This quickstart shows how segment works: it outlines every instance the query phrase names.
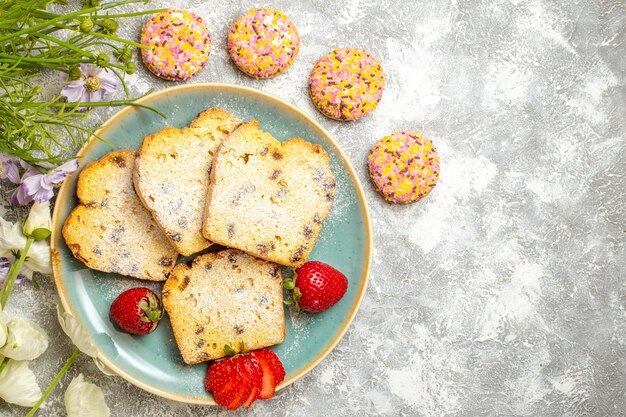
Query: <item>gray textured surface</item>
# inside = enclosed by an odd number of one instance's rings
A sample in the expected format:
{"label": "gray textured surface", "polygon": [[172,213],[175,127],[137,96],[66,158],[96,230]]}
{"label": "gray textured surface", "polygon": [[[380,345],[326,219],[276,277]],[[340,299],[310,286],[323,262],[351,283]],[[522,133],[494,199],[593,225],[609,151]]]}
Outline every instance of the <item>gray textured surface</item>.
{"label": "gray textured surface", "polygon": [[[256,403],[251,412],[232,415],[387,416],[499,415],[514,416],[624,416],[626,377],[626,247],[626,104],[625,75],[626,5],[623,0],[406,1],[266,2],[293,17],[302,37],[301,53],[289,72],[271,81],[255,81],[239,73],[226,58],[225,37],[229,23],[253,3],[201,0],[152,2],[153,6],[174,4],[200,12],[211,28],[215,46],[207,69],[192,81],[216,81],[241,84],[271,92],[301,107],[331,132],[354,164],[364,185],[373,220],[375,250],[370,285],[356,320],[335,350],[316,369],[269,401]],[[307,76],[315,61],[328,50],[345,45],[363,47],[381,59],[389,83],[379,107],[371,116],[350,125],[327,120],[314,110],[307,95]],[[368,182],[365,160],[369,148],[380,136],[404,129],[420,129],[437,144],[442,160],[442,176],[432,195],[409,207],[393,207],[381,201]],[[113,416],[193,416],[227,414],[219,409],[177,404],[143,392],[118,378],[102,376],[92,363],[82,358],[69,374],[82,373],[102,387]],[[28,284],[17,289],[9,307],[39,321],[53,338],[61,332],[54,316],[56,296],[51,279],[40,279],[42,290],[36,293]],[[33,366],[44,387],[73,350],[61,335]],[[142,68],[130,81],[134,93],[171,85],[153,77]],[[67,377],[38,415],[65,415],[61,396],[69,381]],[[0,415],[24,415],[24,409],[0,404]],[[122,29],[127,36],[137,36],[140,18]],[[93,123],[105,120],[113,111],[102,110]]]}

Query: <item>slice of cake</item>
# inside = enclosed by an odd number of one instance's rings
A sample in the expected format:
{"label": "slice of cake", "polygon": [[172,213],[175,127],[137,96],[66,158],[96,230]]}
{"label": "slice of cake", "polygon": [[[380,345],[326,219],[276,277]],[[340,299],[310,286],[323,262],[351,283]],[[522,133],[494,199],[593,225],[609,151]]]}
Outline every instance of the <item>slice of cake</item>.
{"label": "slice of cake", "polygon": [[230,249],[197,257],[191,267],[183,264],[177,265],[163,287],[162,300],[171,322],[173,332],[184,361],[188,364],[193,364],[219,358],[224,356],[224,345],[228,345],[237,352],[241,351],[242,343],[246,350],[253,350],[281,343],[285,337],[285,326],[281,270],[278,265],[255,258],[239,251]]}
{"label": "slice of cake", "polygon": [[333,205],[336,189],[335,179],[330,167],[329,158],[322,146],[310,143],[298,138],[281,143],[270,134],[259,130],[257,120],[242,125],[223,141],[213,161],[202,232],[207,239],[226,246],[236,248],[258,257],[284,265],[298,267],[305,262],[314,245],[323,223]]}
{"label": "slice of cake", "polygon": [[213,108],[201,113],[191,124],[189,128],[179,129],[169,127],[145,138],[136,156],[134,176],[134,182],[137,193],[156,221],[179,253],[187,256],[205,249],[212,244],[201,235],[202,222],[209,178],[208,173],[214,155],[222,140],[240,124],[239,119],[223,109]]}
{"label": "slice of cake", "polygon": [[130,150],[121,150],[109,153],[99,160],[88,165],[80,172],[77,188],[77,195],[80,203],[71,213],[66,220],[62,232],[68,246],[76,258],[92,269],[120,274],[153,281],[164,281],[174,267],[178,254],[142,204],[134,191],[132,176],[135,152]]}

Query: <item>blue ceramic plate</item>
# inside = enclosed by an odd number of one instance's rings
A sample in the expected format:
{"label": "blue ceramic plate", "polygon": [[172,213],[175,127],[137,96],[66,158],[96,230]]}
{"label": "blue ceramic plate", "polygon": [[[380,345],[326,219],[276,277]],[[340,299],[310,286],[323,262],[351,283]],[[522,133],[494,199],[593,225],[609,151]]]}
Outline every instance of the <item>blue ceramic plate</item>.
{"label": "blue ceramic plate", "polygon": [[[208,83],[184,85],[160,91],[144,98],[139,102],[158,109],[168,116],[167,120],[148,110],[135,107],[124,108],[102,126],[96,134],[111,144],[92,139],[79,153],[81,167],[115,149],[137,149],[144,137],[168,126],[185,127],[203,110],[212,107],[223,107],[243,120],[258,119],[262,129],[271,133],[280,140],[298,137],[323,146],[330,156],[332,168],[337,180],[337,197],[309,259],[326,262],[343,272],[350,279],[347,293],[337,305],[320,314],[297,314],[286,307],[286,340],[273,348],[284,364],[286,377],[279,389],[292,383],[304,375],[325,357],[338,342],[355,316],[366,288],[371,260],[371,227],[363,192],[354,170],[338,146],[324,129],[299,109],[267,93],[240,86]],[[140,388],[169,399],[198,404],[214,404],[212,397],[204,390],[203,380],[208,364],[189,366],[183,363],[166,316],[155,333],[138,338],[118,331],[108,317],[109,306],[119,293],[131,287],[146,285],[160,294],[162,283],[143,282],[131,278],[90,270],[74,258],[63,240],[61,232],[63,222],[77,203],[76,194],[77,173],[64,183],[59,192],[53,216],[52,254],[56,286],[63,306],[86,326],[100,349],[99,358],[115,372]]]}

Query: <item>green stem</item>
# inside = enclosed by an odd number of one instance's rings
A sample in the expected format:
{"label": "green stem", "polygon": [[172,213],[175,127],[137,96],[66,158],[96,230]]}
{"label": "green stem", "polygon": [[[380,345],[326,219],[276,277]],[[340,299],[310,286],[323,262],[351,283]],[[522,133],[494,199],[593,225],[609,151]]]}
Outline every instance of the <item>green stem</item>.
{"label": "green stem", "polygon": [[94,8],[84,9],[48,20],[44,21],[44,22],[13,33],[0,38],[0,43],[1,43],[9,39],[17,37],[22,35],[39,31],[39,30],[50,26],[58,22],[71,20],[76,17],[80,16],[84,14],[88,14],[99,11],[99,7],[92,7]]}
{"label": "green stem", "polygon": [[[162,117],[166,119],[168,117],[164,113],[152,107],[138,103],[137,103],[132,100],[112,100],[114,101],[100,102],[78,102],[76,105],[80,107],[115,107],[127,105],[143,108],[150,110]],[[60,107],[67,108],[72,106],[73,104],[66,103],[60,102],[46,104],[50,107]],[[138,99],[142,97],[136,98]]]}
{"label": "green stem", "polygon": [[0,291],[0,307],[4,309],[9,297],[16,279],[20,271],[27,256],[29,250],[32,244],[36,240],[32,237],[28,237],[26,243],[25,247],[19,252],[19,256],[17,260],[11,267],[9,271]]}
{"label": "green stem", "polygon": [[[84,36],[90,36],[99,38],[103,38],[111,40],[132,46],[142,49],[146,49],[150,48],[150,46],[139,43],[115,36],[116,35],[107,34],[100,32],[94,31],[90,31],[92,32],[85,33]],[[78,29],[78,25],[58,25],[59,28],[75,31],[79,30]],[[109,17],[108,15],[105,17]]]}
{"label": "green stem", "polygon": [[9,358],[8,357],[4,357],[2,361],[1,363],[0,361],[0,374],[9,362]]}
{"label": "green stem", "polygon": [[93,60],[93,54],[75,46],[67,42],[61,40],[54,37],[50,36],[40,33],[32,35],[36,37],[45,39],[51,42],[55,43],[68,49],[77,52],[77,54],[81,56],[85,56]]}
{"label": "green stem", "polygon": [[56,376],[42,395],[42,396],[33,407],[25,417],[33,417],[39,408],[50,394],[56,385],[69,369],[74,361],[77,359],[80,353],[80,351],[77,347],[74,351],[63,367]]}
{"label": "green stem", "polygon": [[144,11],[134,12],[130,13],[112,14],[108,14],[103,17],[111,18],[115,19],[116,18],[122,18],[140,16],[148,14],[154,14],[162,12],[168,10],[167,8],[162,8],[164,9],[156,9]]}

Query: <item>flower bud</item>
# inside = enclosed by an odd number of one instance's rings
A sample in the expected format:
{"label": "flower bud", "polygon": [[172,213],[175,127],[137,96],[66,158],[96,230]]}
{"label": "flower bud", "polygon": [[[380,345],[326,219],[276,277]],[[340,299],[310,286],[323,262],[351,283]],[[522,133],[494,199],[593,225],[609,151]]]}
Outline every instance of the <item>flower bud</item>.
{"label": "flower bud", "polygon": [[118,22],[110,18],[107,18],[98,23],[101,28],[101,32],[108,34],[112,34],[116,32],[118,30],[119,26]]}
{"label": "flower bud", "polygon": [[127,62],[125,68],[125,72],[130,75],[134,74],[137,70],[137,69],[136,65],[132,62]]}
{"label": "flower bud", "polygon": [[109,63],[110,62],[110,58],[108,54],[107,54],[101,51],[96,58],[96,62],[95,62],[97,66],[102,68],[106,67]]}
{"label": "flower bud", "polygon": [[94,25],[93,21],[89,18],[85,18],[80,24],[79,28],[81,32],[85,33],[89,33],[92,29]]}
{"label": "flower bud", "polygon": [[37,241],[47,239],[51,233],[51,221],[49,201],[42,202],[44,203],[35,202],[31,208],[30,212],[23,224],[22,231],[25,236],[34,238]]}
{"label": "flower bud", "polygon": [[129,46],[125,46],[125,47],[116,51],[115,54],[116,57],[120,62],[125,63],[129,62],[132,58],[132,51],[130,47]]}
{"label": "flower bud", "polygon": [[71,81],[80,79],[82,77],[82,73],[79,67],[78,66],[75,66],[71,67],[68,73],[68,79]]}

